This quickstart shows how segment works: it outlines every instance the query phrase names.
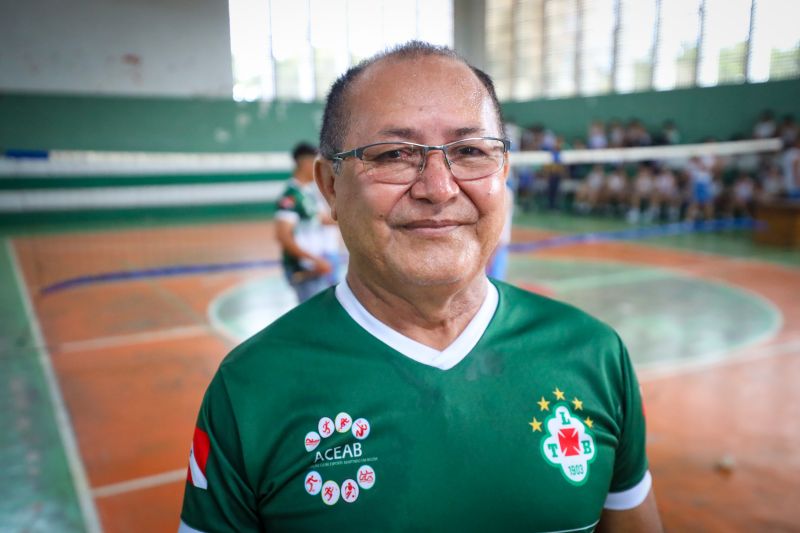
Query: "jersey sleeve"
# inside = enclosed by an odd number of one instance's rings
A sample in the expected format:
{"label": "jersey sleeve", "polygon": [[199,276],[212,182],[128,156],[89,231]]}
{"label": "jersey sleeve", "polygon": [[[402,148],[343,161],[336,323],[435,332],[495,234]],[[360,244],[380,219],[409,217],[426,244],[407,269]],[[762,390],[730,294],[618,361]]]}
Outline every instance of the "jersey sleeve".
{"label": "jersey sleeve", "polygon": [[295,225],[301,218],[300,212],[300,201],[298,196],[292,188],[288,188],[277,201],[277,210],[274,217],[279,220],[285,220]]}
{"label": "jersey sleeve", "polygon": [[206,533],[229,531],[260,531],[254,493],[247,479],[235,416],[221,372],[218,371],[207,390],[201,406],[192,442],[181,517],[181,528],[185,531],[198,531]]}
{"label": "jersey sleeve", "polygon": [[623,510],[633,508],[639,505],[649,493],[651,483],[646,452],[646,429],[643,404],[640,387],[626,348],[620,339],[622,383],[620,403],[620,436],[616,454],[612,480],[605,505],[606,509]]}

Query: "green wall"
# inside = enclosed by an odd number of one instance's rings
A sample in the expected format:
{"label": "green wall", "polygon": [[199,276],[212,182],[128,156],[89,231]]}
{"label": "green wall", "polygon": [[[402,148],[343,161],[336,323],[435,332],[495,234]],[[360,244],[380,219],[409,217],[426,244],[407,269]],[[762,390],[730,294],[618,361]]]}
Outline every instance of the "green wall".
{"label": "green wall", "polygon": [[682,142],[697,142],[709,136],[725,141],[736,135],[749,136],[753,126],[762,110],[769,108],[780,118],[787,113],[794,114],[796,119],[800,121],[800,79],[785,81],[686,89],[672,91],[606,95],[602,96],[521,102],[508,102],[502,105],[506,119],[524,127],[539,123],[564,136],[570,143],[575,136],[585,137],[588,124],[595,119],[607,121],[613,119],[628,120],[634,117],[638,118],[652,131],[657,131],[665,119],[671,119],[675,121],[682,136]]}
{"label": "green wall", "polygon": [[[224,151],[287,151],[300,139],[316,142],[322,113],[322,105],[318,103],[238,103],[227,100],[72,96],[0,93],[0,149],[49,149],[219,152]],[[675,119],[685,142],[698,141],[709,135],[726,140],[736,134],[747,135],[762,109],[771,108],[778,116],[791,112],[800,120],[800,79],[785,81],[656,92],[523,102],[508,102],[503,106],[506,117],[523,126],[542,123],[569,139],[585,135],[587,124],[594,119],[629,119],[637,116],[653,131],[666,119]]]}
{"label": "green wall", "polygon": [[33,149],[215,152],[238,151],[286,151],[301,139],[316,143],[322,114],[322,104],[291,102],[239,103],[229,100],[112,97],[18,94],[0,94],[0,149]]}

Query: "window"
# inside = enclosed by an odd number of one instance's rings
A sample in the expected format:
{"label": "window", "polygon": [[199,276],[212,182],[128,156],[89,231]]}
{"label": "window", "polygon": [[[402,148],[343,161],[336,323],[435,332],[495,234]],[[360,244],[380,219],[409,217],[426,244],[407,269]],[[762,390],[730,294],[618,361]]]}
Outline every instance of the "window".
{"label": "window", "polygon": [[615,21],[614,0],[594,0],[584,3],[585,10],[581,15],[580,41],[579,92],[583,95],[591,95],[607,93],[612,89],[612,77]]}
{"label": "window", "polygon": [[652,62],[657,10],[656,0],[619,0],[619,26],[618,47],[615,77],[615,88],[617,92],[624,93],[649,89],[651,85],[652,73]]}
{"label": "window", "polygon": [[654,88],[661,90],[692,86],[695,82],[695,75],[700,33],[700,0],[661,0],[660,5],[661,10],[659,20],[659,37],[654,74]]}
{"label": "window", "polygon": [[800,2],[780,0],[754,0],[754,10],[753,29],[750,44],[750,54],[747,77],[749,81],[754,82],[796,77],[800,76],[800,15]]}
{"label": "window", "polygon": [[452,0],[229,0],[234,82],[233,95],[236,100],[274,99],[310,101],[323,99],[333,81],[351,65],[383,49],[414,39],[453,46]]}
{"label": "window", "polygon": [[549,97],[562,97],[571,96],[576,93],[576,57],[578,26],[578,17],[577,2],[573,0],[547,0],[544,5],[544,77],[545,83],[544,94]]}
{"label": "window", "polygon": [[751,0],[705,0],[704,38],[703,38],[697,84],[703,86],[712,86],[721,83],[743,83],[746,79],[747,50],[750,25]]}

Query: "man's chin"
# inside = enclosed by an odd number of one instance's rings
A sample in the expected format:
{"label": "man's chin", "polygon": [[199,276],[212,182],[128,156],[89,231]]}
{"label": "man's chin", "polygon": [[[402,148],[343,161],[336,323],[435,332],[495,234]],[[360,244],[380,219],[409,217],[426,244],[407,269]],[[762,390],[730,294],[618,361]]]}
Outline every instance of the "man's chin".
{"label": "man's chin", "polygon": [[480,273],[482,270],[470,266],[459,261],[453,261],[443,264],[437,264],[429,262],[419,264],[414,268],[405,268],[400,271],[401,279],[410,286],[427,287],[436,287],[457,286],[469,281],[474,277],[476,272]]}

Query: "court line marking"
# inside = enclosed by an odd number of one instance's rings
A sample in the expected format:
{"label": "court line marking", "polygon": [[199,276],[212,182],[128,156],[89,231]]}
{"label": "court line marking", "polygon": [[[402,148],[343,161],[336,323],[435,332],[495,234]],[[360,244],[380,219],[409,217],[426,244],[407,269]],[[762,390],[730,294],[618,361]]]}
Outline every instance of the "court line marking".
{"label": "court line marking", "polygon": [[182,468],[148,476],[141,477],[97,487],[91,491],[95,498],[102,498],[114,496],[134,491],[152,488],[180,481],[185,481],[187,477],[187,468]]}
{"label": "court line marking", "polygon": [[[735,350],[733,355],[724,355],[731,352],[722,351],[698,358],[681,362],[671,361],[640,366],[636,370],[639,380],[643,383],[716,368],[752,362],[762,359],[787,355],[795,355],[800,354],[800,339],[793,339],[788,341],[759,349],[757,345],[748,345]],[[735,352],[741,352],[738,356]]]}
{"label": "court line marking", "polygon": [[206,335],[213,335],[214,333],[208,325],[191,325],[178,327],[120,335],[97,337],[91,339],[65,342],[57,345],[54,351],[60,354],[88,351],[156,342],[189,338]]}
{"label": "court line marking", "polygon": [[86,529],[90,533],[102,533],[102,528],[90,489],[84,465],[81,459],[76,439],[57,378],[44,339],[40,324],[30,299],[22,270],[15,250],[10,239],[4,239],[4,244],[11,263],[15,281],[21,297],[28,325],[32,334],[36,351],[47,385],[56,423],[71,475]]}
{"label": "court line marking", "polygon": [[[562,281],[556,280],[544,284],[558,292],[568,292],[572,289],[603,287],[661,279],[684,278],[718,286],[722,290],[732,293],[745,295],[759,304],[770,317],[770,324],[767,329],[735,345],[687,359],[678,359],[640,364],[634,363],[637,374],[652,373],[654,380],[662,373],[666,377],[682,374],[715,366],[724,366],[728,361],[733,363],[743,358],[747,361],[747,356],[736,356],[740,352],[746,354],[748,349],[752,349],[776,336],[784,324],[782,309],[767,297],[757,292],[751,287],[736,284],[728,280],[704,275],[706,270],[716,274],[718,268],[708,265],[687,270],[681,267],[654,266],[643,263],[629,263],[624,261],[592,259],[596,263],[625,266],[629,272],[612,272],[579,277]],[[563,258],[529,258],[535,262],[566,262]]]}

